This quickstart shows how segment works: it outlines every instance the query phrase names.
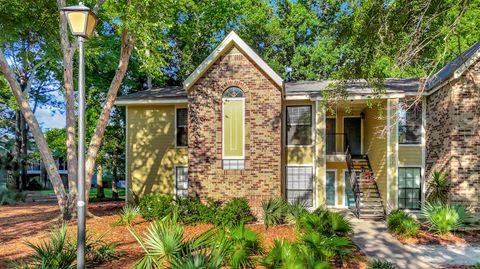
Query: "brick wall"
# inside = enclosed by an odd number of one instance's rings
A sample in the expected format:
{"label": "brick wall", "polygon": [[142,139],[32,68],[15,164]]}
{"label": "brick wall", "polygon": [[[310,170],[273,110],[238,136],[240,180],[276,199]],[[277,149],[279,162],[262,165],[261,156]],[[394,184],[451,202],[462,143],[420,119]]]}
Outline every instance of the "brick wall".
{"label": "brick wall", "polygon": [[[197,195],[202,199],[209,197],[217,199],[226,200],[236,197],[246,197],[256,214],[260,217],[262,201],[275,196],[280,196],[282,192],[281,149],[281,114],[282,100],[281,91],[257,66],[238,50],[235,47],[219,58],[205,74],[193,85],[188,94],[189,104],[189,192]],[[222,94],[230,85],[239,87],[245,92],[245,170],[222,170]]]}
{"label": "brick wall", "polygon": [[467,202],[476,211],[480,211],[480,93],[480,60],[458,79],[446,85],[428,97],[427,111],[426,150],[426,175],[428,181],[434,171],[443,171],[449,173],[450,183],[450,197],[452,201]]}

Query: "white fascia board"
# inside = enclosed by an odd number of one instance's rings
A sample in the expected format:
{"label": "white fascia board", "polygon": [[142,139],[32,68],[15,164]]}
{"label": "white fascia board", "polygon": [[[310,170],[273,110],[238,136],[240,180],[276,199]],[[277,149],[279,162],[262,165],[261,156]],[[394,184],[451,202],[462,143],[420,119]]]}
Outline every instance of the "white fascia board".
{"label": "white fascia board", "polygon": [[[372,96],[374,95],[350,95],[344,100],[361,100],[374,99]],[[393,94],[387,94],[381,95],[377,98],[380,99],[401,98],[403,98],[407,95],[404,93],[395,93]],[[317,97],[316,100],[323,100],[323,98],[321,97]]]}
{"label": "white fascia board", "polygon": [[138,105],[148,105],[167,104],[183,104],[188,102],[188,100],[186,99],[169,99],[149,100],[142,99],[140,100],[120,100],[115,102],[115,105],[119,106]]}
{"label": "white fascia board", "polygon": [[252,48],[245,43],[234,31],[231,31],[220,44],[190,75],[183,83],[185,89],[188,91],[195,83],[215,62],[223,53],[235,45],[253,61],[263,71],[283,90],[284,85],[283,80],[266,62],[261,59],[259,55],[254,52]]}

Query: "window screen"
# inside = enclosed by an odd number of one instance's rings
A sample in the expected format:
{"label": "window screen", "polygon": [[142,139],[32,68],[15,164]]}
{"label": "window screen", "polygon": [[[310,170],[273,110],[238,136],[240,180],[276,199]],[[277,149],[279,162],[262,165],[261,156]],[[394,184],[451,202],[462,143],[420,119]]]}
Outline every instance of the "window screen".
{"label": "window screen", "polygon": [[188,167],[184,166],[180,167],[176,167],[176,186],[175,184],[176,189],[176,193],[177,197],[187,197],[188,195]]}
{"label": "window screen", "polygon": [[421,185],[421,168],[399,168],[398,170],[399,174],[398,179],[398,207],[406,209],[420,209]]}
{"label": "window screen", "polygon": [[407,101],[401,104],[399,111],[399,143],[404,144],[421,144],[421,137],[422,115],[422,105],[420,101],[418,104],[412,104]]}
{"label": "window screen", "polygon": [[309,207],[313,206],[313,167],[287,167],[286,188],[286,192],[287,200],[292,203],[299,200]]}
{"label": "window screen", "polygon": [[188,110],[186,109],[177,109],[176,112],[176,142],[177,146],[186,146],[188,145],[187,140],[188,142],[188,128],[187,124],[188,116]]}
{"label": "window screen", "polygon": [[312,119],[311,106],[288,106],[286,109],[286,127],[287,145],[311,145],[311,136],[312,134],[311,129]]}

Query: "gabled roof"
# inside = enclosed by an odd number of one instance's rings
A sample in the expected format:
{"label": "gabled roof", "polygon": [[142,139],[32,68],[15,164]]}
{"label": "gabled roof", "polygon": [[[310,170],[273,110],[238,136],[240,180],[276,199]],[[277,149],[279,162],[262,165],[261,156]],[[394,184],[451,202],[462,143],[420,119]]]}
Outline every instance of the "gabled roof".
{"label": "gabled roof", "polygon": [[188,91],[195,83],[216,61],[220,57],[234,45],[255,63],[266,75],[270,77],[274,83],[281,88],[283,88],[283,79],[264,61],[261,58],[258,54],[254,52],[252,48],[245,43],[233,30],[225,38],[221,43],[192,73],[184,82],[184,88]]}
{"label": "gabled roof", "polygon": [[425,89],[428,91],[440,85],[451,77],[453,76],[454,79],[458,78],[473,64],[480,58],[480,41],[477,41],[475,44],[448,63],[441,69],[436,73],[428,78]]}

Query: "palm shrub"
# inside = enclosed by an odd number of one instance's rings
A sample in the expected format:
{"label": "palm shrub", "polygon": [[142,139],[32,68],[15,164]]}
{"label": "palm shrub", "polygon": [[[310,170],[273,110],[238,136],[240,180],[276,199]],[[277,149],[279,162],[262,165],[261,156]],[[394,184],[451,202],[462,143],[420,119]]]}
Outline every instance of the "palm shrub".
{"label": "palm shrub", "polygon": [[393,264],[391,262],[375,259],[371,260],[368,263],[367,269],[397,269],[397,267]]}
{"label": "palm shrub", "polygon": [[167,215],[172,210],[173,204],[173,197],[169,195],[148,194],[140,198],[139,203],[139,211],[143,218],[147,220],[161,219]]}
{"label": "palm shrub", "polygon": [[461,205],[447,204],[436,203],[432,204],[427,202],[423,210],[423,214],[427,220],[431,230],[438,234],[444,234],[449,232],[454,231],[463,226],[465,222],[469,216],[466,210],[465,206]]}
{"label": "palm shrub", "polygon": [[300,220],[304,214],[308,214],[308,212],[306,204],[302,200],[298,199],[291,203],[288,203],[287,207],[287,211],[286,220],[290,222],[290,223],[294,223],[297,228],[299,228]]}
{"label": "palm shrub", "polygon": [[325,261],[317,259],[312,254],[310,249],[308,246],[298,243],[291,243],[284,239],[276,240],[273,247],[268,254],[264,256],[260,262],[261,265],[269,269],[316,269],[331,268],[330,264]]}
{"label": "palm shrub", "polygon": [[446,204],[448,200],[448,174],[444,172],[435,171],[433,174],[432,179],[429,185],[428,192],[427,201],[431,203],[439,203]]}
{"label": "palm shrub", "polygon": [[144,255],[134,266],[134,268],[163,268],[166,266],[173,268],[220,268],[222,260],[225,254],[225,248],[221,244],[213,248],[216,230],[210,230],[196,237],[186,240],[184,238],[184,227],[177,222],[174,213],[164,219],[154,221],[142,237],[133,227],[129,226],[129,230],[144,251]]}
{"label": "palm shrub", "polygon": [[327,262],[331,260],[336,259],[340,261],[344,264],[353,257],[354,246],[352,242],[348,237],[344,237],[335,235],[326,235],[315,232],[308,232],[302,236],[300,240],[310,251],[310,255],[314,256],[316,259]]}
{"label": "palm shrub", "polygon": [[472,269],[480,269],[480,262],[477,263],[472,266]]}
{"label": "palm shrub", "polygon": [[125,205],[122,209],[120,215],[120,219],[115,222],[114,225],[131,225],[139,213],[139,207],[137,206],[129,205]]}
{"label": "palm shrub", "polygon": [[411,237],[417,235],[418,231],[420,227],[420,223],[407,213],[401,209],[397,209],[392,211],[387,217],[387,224],[388,230],[392,233],[405,237]]}
{"label": "palm shrub", "polygon": [[233,198],[233,199],[224,204],[217,212],[217,215],[215,220],[215,224],[230,227],[235,227],[246,223],[253,222],[254,218],[247,200],[244,198]]}
{"label": "palm shrub", "polygon": [[320,208],[311,213],[307,214],[303,214],[299,221],[299,225],[300,229],[306,232],[315,232],[319,233],[323,235],[332,235],[345,236],[349,234],[354,230],[350,222],[344,216],[339,213]]}
{"label": "palm shrub", "polygon": [[32,249],[34,253],[31,257],[33,268],[42,268],[51,269],[55,268],[62,269],[74,268],[74,263],[76,259],[76,251],[75,244],[72,243],[67,236],[67,228],[66,224],[62,224],[62,226],[54,226],[49,235],[48,240],[38,245],[36,245],[30,242],[26,242],[27,246]]}
{"label": "palm shrub", "polygon": [[219,245],[223,245],[226,251],[225,256],[224,265],[228,265],[229,267],[234,269],[243,268],[255,268],[257,264],[257,260],[256,257],[264,253],[258,234],[254,231],[245,227],[244,225],[240,225],[233,228],[226,228],[218,237]]}
{"label": "palm shrub", "polygon": [[273,198],[262,202],[263,214],[265,228],[267,229],[272,226],[278,225],[284,222],[285,220],[288,205],[287,205],[286,201],[281,198]]}

